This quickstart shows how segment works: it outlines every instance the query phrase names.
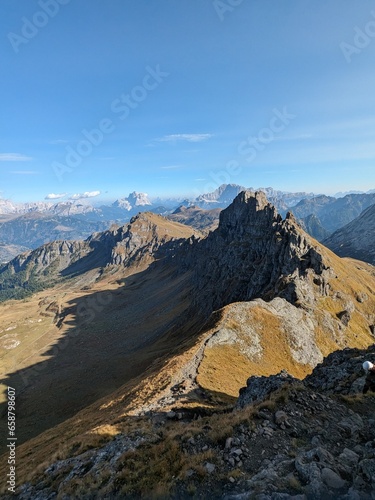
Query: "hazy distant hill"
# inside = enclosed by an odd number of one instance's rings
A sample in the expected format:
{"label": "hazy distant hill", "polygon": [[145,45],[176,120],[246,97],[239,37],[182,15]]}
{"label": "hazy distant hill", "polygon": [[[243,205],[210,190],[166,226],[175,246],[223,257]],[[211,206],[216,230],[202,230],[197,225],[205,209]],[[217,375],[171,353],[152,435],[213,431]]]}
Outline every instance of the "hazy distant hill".
{"label": "hazy distant hill", "polygon": [[202,209],[194,205],[188,207],[182,206],[177,209],[171,214],[167,216],[168,219],[185,224],[189,225],[199,230],[207,232],[214,230],[218,226],[221,209],[217,208],[209,210]]}
{"label": "hazy distant hill", "polygon": [[14,245],[10,244],[10,245],[0,243],[0,265],[7,262],[11,260],[18,255],[28,250],[26,247],[18,245]]}
{"label": "hazy distant hill", "polygon": [[350,194],[338,199],[323,195],[317,196],[313,198],[301,200],[297,205],[290,209],[298,219],[302,219],[311,214],[316,215],[325,229],[331,233],[347,224],[360,215],[363,210],[375,203],[375,193],[370,193],[366,194]]}
{"label": "hazy distant hill", "polygon": [[319,241],[321,242],[329,236],[330,232],[323,227],[318,217],[314,214],[310,214],[302,219],[297,219],[303,229],[309,234]]}
{"label": "hazy distant hill", "polygon": [[375,205],[372,205],[361,213],[361,215],[342,228],[333,233],[329,238],[324,241],[324,244],[338,255],[342,257],[350,257],[362,260],[371,263],[375,265]]}
{"label": "hazy distant hill", "polygon": [[28,213],[14,217],[6,221],[0,222],[0,243],[8,245],[15,245],[22,246],[29,249],[35,248],[47,242],[58,240],[66,240],[83,239],[95,232],[104,230],[108,228],[110,222],[102,221],[93,222],[89,220],[83,215],[75,215],[69,216],[53,215],[48,212],[42,213],[33,211]]}

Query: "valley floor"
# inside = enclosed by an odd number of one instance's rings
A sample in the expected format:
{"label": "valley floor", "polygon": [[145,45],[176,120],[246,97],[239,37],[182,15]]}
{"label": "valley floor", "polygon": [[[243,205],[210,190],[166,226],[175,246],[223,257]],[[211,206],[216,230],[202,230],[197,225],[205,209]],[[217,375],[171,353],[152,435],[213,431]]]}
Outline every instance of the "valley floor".
{"label": "valley floor", "polygon": [[129,380],[146,372],[153,362],[168,351],[168,345],[154,345],[160,336],[168,330],[164,326],[183,313],[188,304],[186,287],[181,278],[172,279],[164,272],[148,273],[140,272],[122,280],[105,279],[85,292],[62,287],[40,293],[24,301],[12,301],[0,305],[0,329],[4,331],[0,339],[2,396],[1,413],[5,412],[5,394],[7,385],[17,390],[17,435],[19,444],[62,422],[93,402],[113,392]]}

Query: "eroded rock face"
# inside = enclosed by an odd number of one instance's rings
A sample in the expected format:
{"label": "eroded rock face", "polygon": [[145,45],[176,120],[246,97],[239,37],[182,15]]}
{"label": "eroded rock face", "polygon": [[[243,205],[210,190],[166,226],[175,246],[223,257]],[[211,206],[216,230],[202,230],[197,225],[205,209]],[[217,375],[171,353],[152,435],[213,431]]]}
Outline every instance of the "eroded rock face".
{"label": "eroded rock face", "polygon": [[361,392],[364,382],[365,374],[362,367],[362,363],[368,358],[372,362],[375,358],[375,344],[366,350],[356,349],[350,349],[338,350],[327,356],[322,363],[318,364],[310,375],[305,379],[305,383],[309,388],[317,389],[334,394],[351,394]]}
{"label": "eroded rock face", "polygon": [[[346,387],[348,375],[361,359],[368,359],[375,354],[375,345],[367,350],[352,349],[334,353],[324,360],[305,381],[297,381],[285,372],[269,377],[250,377],[246,388],[240,396],[233,414],[221,414],[197,420],[196,425],[201,421],[201,431],[191,435],[189,427],[183,424],[188,421],[188,414],[175,411],[148,414],[149,426],[116,435],[112,441],[74,456],[57,461],[40,471],[36,480],[19,486],[17,498],[24,500],[31,498],[50,499],[58,495],[68,498],[74,485],[83,483],[87,496],[117,498],[119,485],[126,484],[122,475],[128,466],[126,452],[135,451],[135,457],[147,456],[149,469],[145,468],[142,480],[153,470],[149,452],[155,446],[158,454],[172,439],[175,460],[183,466],[188,457],[195,457],[196,462],[177,477],[168,477],[169,469],[164,474],[173,486],[164,498],[188,498],[194,483],[196,498],[276,500],[306,500],[325,499],[329,500],[372,499],[375,493],[374,398],[364,397],[361,404],[345,403],[345,398],[332,397],[331,390],[325,388],[325,380],[332,378],[332,370],[336,370],[335,386]],[[220,426],[229,424],[230,435],[220,433]],[[212,439],[216,432],[225,438]],[[143,497],[136,489],[133,497]],[[106,481],[96,480],[104,475]]]}
{"label": "eroded rock face", "polygon": [[269,300],[275,297],[282,297],[292,303],[312,304],[314,299],[313,287],[314,280],[318,282],[323,294],[326,289],[330,276],[330,271],[324,264],[323,259],[315,247],[313,241],[298,225],[290,213],[284,221],[273,206],[269,203],[263,193],[241,192],[229,207],[221,212],[219,227],[205,239],[197,244],[186,258],[186,265],[195,270],[196,295],[200,302],[200,306],[212,311],[232,302],[248,300],[259,297]]}
{"label": "eroded rock face", "polygon": [[238,408],[243,408],[248,405],[263,401],[272,393],[281,388],[297,382],[297,380],[285,371],[283,371],[278,374],[267,377],[263,376],[260,377],[256,376],[251,376],[247,381],[247,386],[241,389],[239,397],[236,406]]}
{"label": "eroded rock face", "polygon": [[163,229],[160,224],[156,223],[153,219],[146,214],[142,213],[132,218],[129,225],[121,227],[118,232],[118,241],[113,248],[109,264],[116,265],[128,265],[131,263],[141,261],[144,257],[157,258],[164,257],[177,249],[185,240],[184,238],[176,238]]}
{"label": "eroded rock face", "polygon": [[34,291],[58,282],[64,277],[70,277],[80,275],[92,270],[114,265],[124,267],[136,264],[143,260],[147,264],[156,259],[164,257],[175,252],[184,243],[191,244],[190,237],[200,237],[201,233],[191,228],[167,221],[162,217],[148,213],[141,213],[131,219],[128,225],[92,235],[84,241],[56,241],[44,245],[36,249],[20,255],[0,268],[0,301],[2,289],[7,292],[6,298],[17,298],[17,289]]}

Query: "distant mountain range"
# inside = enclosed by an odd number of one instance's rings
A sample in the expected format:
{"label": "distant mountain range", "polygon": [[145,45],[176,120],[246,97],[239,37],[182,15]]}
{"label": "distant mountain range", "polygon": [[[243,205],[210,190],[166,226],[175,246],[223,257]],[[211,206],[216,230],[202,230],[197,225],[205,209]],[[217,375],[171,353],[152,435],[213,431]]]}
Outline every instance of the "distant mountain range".
{"label": "distant mountain range", "polygon": [[324,241],[325,245],[341,257],[350,257],[365,261],[375,265],[375,205],[372,205],[361,213],[361,215],[342,228],[334,232],[329,238]]}
{"label": "distant mountain range", "polygon": [[37,212],[63,216],[79,215],[91,213],[101,214],[102,210],[113,208],[115,213],[118,208],[130,212],[139,209],[140,207],[153,205],[149,199],[146,193],[131,192],[128,197],[119,199],[110,205],[104,205],[101,207],[95,207],[88,203],[84,203],[73,201],[65,201],[56,203],[46,202],[18,203],[14,203],[9,200],[0,200],[0,215],[21,214]]}
{"label": "distant mountain range", "polygon": [[95,207],[89,204],[84,204],[71,201],[61,202],[55,204],[40,202],[20,204],[15,204],[6,200],[0,200],[0,262],[6,262],[25,250],[36,248],[45,243],[60,240],[76,240],[85,239],[93,233],[109,229],[113,223],[125,223],[138,212],[151,208],[157,213],[157,207],[152,205],[146,194],[133,192],[126,198],[119,199],[109,206]]}
{"label": "distant mountain range", "polygon": [[49,212],[37,212],[29,212],[0,222],[0,242],[9,245],[18,245],[27,248],[35,248],[45,243],[57,240],[66,240],[81,239],[87,237],[94,232],[103,231],[108,228],[108,221],[93,221],[83,215],[55,215]]}
{"label": "distant mountain range", "polygon": [[[21,387],[18,443],[31,437],[74,415],[78,410],[112,393],[130,380],[156,369],[154,363],[158,358],[162,367],[159,380],[145,381],[144,387],[126,397],[112,395],[111,402],[121,401],[121,416],[133,404],[133,416],[155,409],[158,414],[178,408],[177,412],[188,412],[198,404],[205,408],[217,400],[224,404],[239,391],[250,374],[268,375],[287,368],[293,376],[303,377],[330,352],[348,346],[365,347],[373,342],[375,295],[375,279],[370,266],[342,260],[304,232],[290,213],[284,219],[262,193],[241,192],[229,207],[221,211],[218,227],[204,237],[190,227],[149,212],[136,215],[129,224],[93,235],[84,241],[49,243],[18,257],[0,268],[0,320],[4,387]],[[98,408],[96,418],[104,414]],[[6,299],[26,299],[10,302]]]}
{"label": "distant mountain range", "polygon": [[260,191],[265,193],[270,202],[274,204],[279,211],[284,211],[295,205],[302,200],[314,197],[314,193],[309,193],[303,192],[293,193],[275,190],[271,187],[254,189],[253,187],[247,188],[243,186],[234,184],[223,184],[214,191],[210,193],[200,195],[194,200],[187,203],[192,204],[204,209],[221,208],[225,208],[230,205],[235,197],[241,192],[246,190],[252,192]]}
{"label": "distant mountain range", "polygon": [[316,196],[310,199],[304,199],[291,209],[297,218],[302,219],[313,214],[319,219],[321,224],[329,233],[333,232],[347,224],[360,215],[362,211],[375,203],[375,193],[370,193],[366,194],[349,194],[342,198],[336,198],[323,195]]}
{"label": "distant mountain range", "polygon": [[[0,200],[0,262],[6,262],[25,249],[33,249],[44,243],[59,240],[85,239],[92,233],[109,229],[113,224],[122,225],[128,223],[131,218],[140,212],[148,211],[170,217],[171,220],[190,225],[199,230],[208,231],[215,229],[218,225],[220,211],[229,206],[237,195],[244,190],[255,192],[255,189],[233,184],[223,184],[213,192],[200,195],[193,199],[150,199],[146,193],[132,192],[127,196],[107,205],[95,206],[77,201],[66,201],[57,203],[41,202],[17,204],[7,200]],[[267,198],[283,217],[291,210],[298,221],[305,230],[318,241],[322,241],[360,215],[362,211],[375,203],[375,192],[347,194],[340,198],[304,192],[290,193],[268,187],[258,189],[266,194]]]}

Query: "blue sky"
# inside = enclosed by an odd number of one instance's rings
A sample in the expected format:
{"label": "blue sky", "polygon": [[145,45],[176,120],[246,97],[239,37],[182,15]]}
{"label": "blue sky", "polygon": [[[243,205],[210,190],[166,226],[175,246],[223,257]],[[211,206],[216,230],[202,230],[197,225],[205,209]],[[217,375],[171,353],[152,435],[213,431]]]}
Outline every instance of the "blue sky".
{"label": "blue sky", "polygon": [[0,196],[17,201],[43,200],[48,195],[99,199],[114,199],[135,190],[148,192],[152,196],[195,195],[212,190],[222,182],[231,182],[247,186],[332,193],[349,190],[375,189],[375,65],[375,7],[373,1],[325,0],[111,0],[3,0],[0,27],[1,76],[0,81]]}

